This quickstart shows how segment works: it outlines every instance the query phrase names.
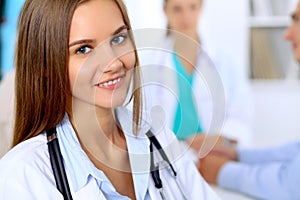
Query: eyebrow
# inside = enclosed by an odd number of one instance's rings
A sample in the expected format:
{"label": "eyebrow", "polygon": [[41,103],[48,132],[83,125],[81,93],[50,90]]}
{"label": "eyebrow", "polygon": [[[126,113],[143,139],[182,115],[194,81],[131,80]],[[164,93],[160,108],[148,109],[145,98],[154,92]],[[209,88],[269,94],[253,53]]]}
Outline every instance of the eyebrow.
{"label": "eyebrow", "polygon": [[300,13],[299,11],[295,11],[290,15],[292,19],[295,19]]}
{"label": "eyebrow", "polygon": [[82,39],[84,40],[80,40],[72,42],[69,46],[69,48],[76,45],[80,44],[84,44],[95,43],[96,41],[95,40],[87,39]]}
{"label": "eyebrow", "polygon": [[[79,40],[75,41],[70,44],[69,43],[69,48],[76,45],[80,44],[84,44],[95,43],[96,41],[97,40],[89,39],[82,39],[84,40]],[[119,34],[121,32],[126,29],[127,30],[128,30],[128,26],[126,25],[122,25],[122,26],[115,30],[112,34],[113,35]]]}
{"label": "eyebrow", "polygon": [[121,32],[126,29],[127,31],[129,29],[127,25],[122,25],[122,26],[115,30],[112,35],[115,35]]}

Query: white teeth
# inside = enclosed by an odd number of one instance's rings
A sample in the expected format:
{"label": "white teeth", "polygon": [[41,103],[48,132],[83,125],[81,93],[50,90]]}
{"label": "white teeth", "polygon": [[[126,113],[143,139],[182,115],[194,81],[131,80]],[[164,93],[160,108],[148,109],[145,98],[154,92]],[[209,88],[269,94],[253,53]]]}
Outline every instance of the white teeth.
{"label": "white teeth", "polygon": [[98,84],[98,86],[103,87],[107,87],[111,85],[115,84],[121,81],[121,80],[120,76],[119,78],[113,80],[100,84]]}

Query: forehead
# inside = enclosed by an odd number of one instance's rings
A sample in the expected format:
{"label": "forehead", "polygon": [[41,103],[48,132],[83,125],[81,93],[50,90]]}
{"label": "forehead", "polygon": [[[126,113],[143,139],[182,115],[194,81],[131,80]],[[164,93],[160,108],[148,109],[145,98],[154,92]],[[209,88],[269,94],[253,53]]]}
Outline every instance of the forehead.
{"label": "forehead", "polygon": [[293,13],[291,14],[296,14],[300,12],[300,0],[299,0],[295,9]]}
{"label": "forehead", "polygon": [[197,4],[201,2],[201,0],[167,0],[167,4],[175,4],[180,5],[193,4]]}
{"label": "forehead", "polygon": [[83,38],[88,37],[86,38],[94,37],[96,34],[98,37],[111,35],[117,28],[124,24],[122,14],[118,6],[115,1],[111,0],[90,0],[92,1],[87,1],[79,5],[75,10],[71,23],[70,38],[78,37]]}

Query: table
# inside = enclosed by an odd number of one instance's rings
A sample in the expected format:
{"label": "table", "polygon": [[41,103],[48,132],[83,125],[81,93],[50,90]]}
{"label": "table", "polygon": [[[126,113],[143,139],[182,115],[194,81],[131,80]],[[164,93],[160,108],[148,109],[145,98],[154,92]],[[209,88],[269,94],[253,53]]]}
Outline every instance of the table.
{"label": "table", "polygon": [[217,186],[211,185],[212,188],[218,195],[222,200],[254,200],[254,198],[250,197],[240,193],[235,192],[221,188]]}

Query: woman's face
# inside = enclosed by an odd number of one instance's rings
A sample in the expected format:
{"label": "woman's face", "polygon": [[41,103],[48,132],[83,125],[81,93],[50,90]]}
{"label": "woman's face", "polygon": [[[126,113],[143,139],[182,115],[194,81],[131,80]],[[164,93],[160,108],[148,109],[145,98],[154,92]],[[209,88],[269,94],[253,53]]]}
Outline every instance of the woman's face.
{"label": "woman's face", "polygon": [[291,42],[293,48],[294,54],[295,59],[299,62],[300,62],[300,2],[299,2],[296,9],[292,15],[292,23],[287,29],[285,34],[285,38]]}
{"label": "woman's face", "polygon": [[123,20],[121,12],[115,2],[111,0],[92,0],[83,3],[76,9],[72,19],[69,40],[69,77],[71,86],[73,101],[79,101],[94,105],[98,107],[108,108],[112,108],[122,104],[127,94],[130,83],[133,68],[136,62],[133,45],[126,26]]}
{"label": "woman's face", "polygon": [[197,31],[197,28],[199,16],[201,9],[201,0],[167,0],[165,6],[164,10],[170,27],[171,29],[184,33],[188,33]]}

